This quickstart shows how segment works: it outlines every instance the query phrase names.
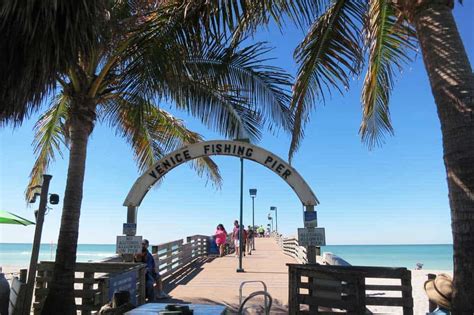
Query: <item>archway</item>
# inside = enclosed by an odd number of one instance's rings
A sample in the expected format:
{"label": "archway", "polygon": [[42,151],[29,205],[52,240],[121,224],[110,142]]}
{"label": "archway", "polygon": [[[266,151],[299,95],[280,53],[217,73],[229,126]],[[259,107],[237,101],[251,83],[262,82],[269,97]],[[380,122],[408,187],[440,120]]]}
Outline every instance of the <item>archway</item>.
{"label": "archway", "polygon": [[[225,140],[215,140],[196,143],[181,148],[165,156],[158,161],[136,180],[128,194],[123,204],[128,208],[127,215],[127,223],[136,223],[137,214],[137,210],[143,199],[151,188],[157,181],[174,168],[191,160],[205,156],[220,155],[233,156],[253,161],[262,165],[270,169],[286,182],[295,192],[298,197],[305,208],[305,212],[314,212],[314,208],[319,202],[312,190],[299,173],[290,165],[281,158],[274,154],[260,147],[246,142]],[[315,246],[308,246],[308,258],[315,256]],[[311,229],[316,226],[307,226]]]}

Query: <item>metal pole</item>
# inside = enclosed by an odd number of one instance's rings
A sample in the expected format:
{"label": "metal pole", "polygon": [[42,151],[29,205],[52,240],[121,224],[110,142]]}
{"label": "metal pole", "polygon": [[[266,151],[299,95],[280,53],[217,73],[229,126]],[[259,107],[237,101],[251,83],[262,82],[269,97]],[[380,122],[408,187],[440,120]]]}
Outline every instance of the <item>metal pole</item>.
{"label": "metal pole", "polygon": [[27,314],[30,313],[33,294],[33,290],[35,279],[40,246],[42,230],[44,221],[44,217],[47,205],[48,194],[50,181],[52,177],[51,175],[43,175],[43,182],[41,188],[40,202],[36,220],[36,224],[33,245],[28,274],[26,294],[25,301],[25,309]]}
{"label": "metal pole", "polygon": [[255,230],[254,215],[254,201],[255,197],[253,195],[252,198],[252,225],[253,235],[252,246],[252,250],[255,250],[255,233],[254,228]]}
{"label": "metal pole", "polygon": [[244,268],[243,270],[242,265],[243,250],[245,250],[245,248],[243,242],[243,158],[240,158],[241,166],[241,170],[240,191],[240,211],[239,232],[239,248],[240,246],[239,255],[239,268],[235,271],[240,272],[244,272]]}
{"label": "metal pole", "polygon": [[275,217],[276,231],[278,235],[278,221],[277,208],[275,208],[275,211],[276,217]]}

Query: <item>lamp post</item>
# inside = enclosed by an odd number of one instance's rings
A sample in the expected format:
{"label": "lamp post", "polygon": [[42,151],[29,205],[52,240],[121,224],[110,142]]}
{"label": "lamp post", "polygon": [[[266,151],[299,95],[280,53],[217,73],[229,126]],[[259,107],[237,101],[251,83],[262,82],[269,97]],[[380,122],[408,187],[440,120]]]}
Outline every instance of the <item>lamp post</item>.
{"label": "lamp post", "polygon": [[[244,272],[242,265],[243,251],[245,251],[245,248],[243,242],[243,178],[244,180],[243,174],[243,170],[244,164],[243,157],[240,157],[241,170],[240,183],[240,211],[239,232],[239,248],[240,246],[239,255],[239,265],[236,271],[237,272]],[[249,139],[237,139],[234,141],[239,141],[249,143]]]}
{"label": "lamp post", "polygon": [[[249,189],[249,192],[252,199],[252,230],[256,229],[255,228],[254,215],[254,200],[257,194],[257,189],[253,188],[255,189]],[[254,237],[252,240],[252,250],[255,250],[255,234]]]}
{"label": "lamp post", "polygon": [[271,232],[273,232],[273,219],[270,213],[268,215],[268,220],[271,221]]}
{"label": "lamp post", "polygon": [[[44,174],[43,179],[42,185],[34,188],[41,188],[39,208],[36,214],[36,224],[34,237],[31,257],[29,266],[25,298],[25,306],[27,310],[30,310],[33,296],[35,278],[37,269],[37,263],[38,259],[41,240],[41,236],[43,227],[44,219],[48,201],[48,195],[49,187],[52,176]],[[57,204],[59,200],[58,196],[54,194],[50,198],[50,202],[53,204]],[[37,194],[36,192],[33,197],[30,201],[30,203],[35,203]]]}
{"label": "lamp post", "polygon": [[278,222],[277,207],[273,206],[271,206],[270,209],[270,211],[275,211],[275,230],[278,234]]}

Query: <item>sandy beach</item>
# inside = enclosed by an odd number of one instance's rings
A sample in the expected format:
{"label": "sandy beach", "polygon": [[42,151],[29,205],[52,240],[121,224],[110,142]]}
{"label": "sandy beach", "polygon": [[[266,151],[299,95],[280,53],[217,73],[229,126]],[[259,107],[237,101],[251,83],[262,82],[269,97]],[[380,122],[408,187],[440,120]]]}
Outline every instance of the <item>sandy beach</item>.
{"label": "sandy beach", "polygon": [[[412,284],[413,290],[414,310],[414,314],[421,315],[426,313],[428,309],[428,300],[424,291],[424,283],[427,279],[427,275],[430,273],[435,274],[446,273],[452,276],[452,272],[440,270],[412,270]],[[382,314],[402,314],[402,308],[385,307],[379,306],[381,307],[369,307],[369,309],[375,313]],[[7,279],[10,279],[14,276],[18,275],[21,267],[17,266],[6,265],[2,267]],[[400,283],[386,281],[381,281],[377,279],[371,279],[370,284],[398,284]],[[382,292],[374,291],[370,294],[375,294],[381,296],[391,296],[395,297],[400,296],[390,292]]]}

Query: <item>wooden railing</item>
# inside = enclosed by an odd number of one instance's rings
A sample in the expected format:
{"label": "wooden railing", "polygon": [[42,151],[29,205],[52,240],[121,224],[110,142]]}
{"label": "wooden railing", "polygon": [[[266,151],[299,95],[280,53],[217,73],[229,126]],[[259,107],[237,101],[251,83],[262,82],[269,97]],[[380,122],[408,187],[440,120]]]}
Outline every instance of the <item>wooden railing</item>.
{"label": "wooden railing", "polygon": [[209,237],[204,235],[194,235],[186,238],[186,244],[182,239],[170,242],[152,246],[152,253],[154,257],[158,271],[163,278],[170,276],[196,259],[203,256],[206,256],[208,252],[208,241]]}
{"label": "wooden railing", "polygon": [[[306,265],[288,264],[289,268],[289,314],[318,314],[320,307],[324,308],[324,314],[333,314],[332,309],[339,309],[333,313],[340,314],[340,310],[346,310],[347,314],[365,314],[367,305],[403,307],[403,315],[413,315],[413,304],[411,280],[411,272],[405,268],[372,267],[352,266]],[[366,278],[398,279],[399,284],[368,284]],[[396,297],[379,295],[386,292],[396,292]]]}
{"label": "wooden railing", "polygon": [[[75,286],[74,295],[76,299],[77,309],[83,314],[90,314],[94,311],[98,311],[102,305],[106,304],[110,299],[110,289],[111,281],[122,273],[136,272],[136,293],[137,291],[136,301],[138,305],[145,303],[145,281],[146,265],[139,263],[131,263],[121,262],[122,258],[119,256],[112,256],[100,262],[88,263],[76,263],[76,269],[74,283]],[[195,260],[208,254],[208,241],[209,237],[204,235],[194,235],[186,238],[186,244],[183,239],[152,246],[152,253],[156,263],[157,272],[159,272],[163,278],[171,277],[181,269],[187,266]],[[48,284],[52,279],[52,274],[55,262],[43,261],[38,266],[35,291],[35,301],[33,305],[34,314],[40,314],[44,300],[48,292]]]}
{"label": "wooden railing", "polygon": [[[74,282],[74,295],[76,299],[77,310],[84,314],[90,314],[94,311],[98,311],[100,307],[107,303],[110,299],[111,291],[110,293],[111,279],[123,273],[129,274],[133,273],[133,279],[137,282],[132,284],[136,292],[135,298],[137,305],[145,303],[145,281],[146,265],[139,263],[121,263],[103,262],[91,263],[77,262],[76,266]],[[35,291],[35,301],[33,305],[34,314],[40,314],[45,299],[48,293],[54,267],[54,262],[48,261],[43,261],[38,264]]]}
{"label": "wooden railing", "polygon": [[302,264],[306,264],[307,262],[306,248],[298,244],[298,240],[294,237],[284,237],[281,235],[274,233],[272,235],[276,240],[282,250],[285,254],[294,258],[298,263]]}

